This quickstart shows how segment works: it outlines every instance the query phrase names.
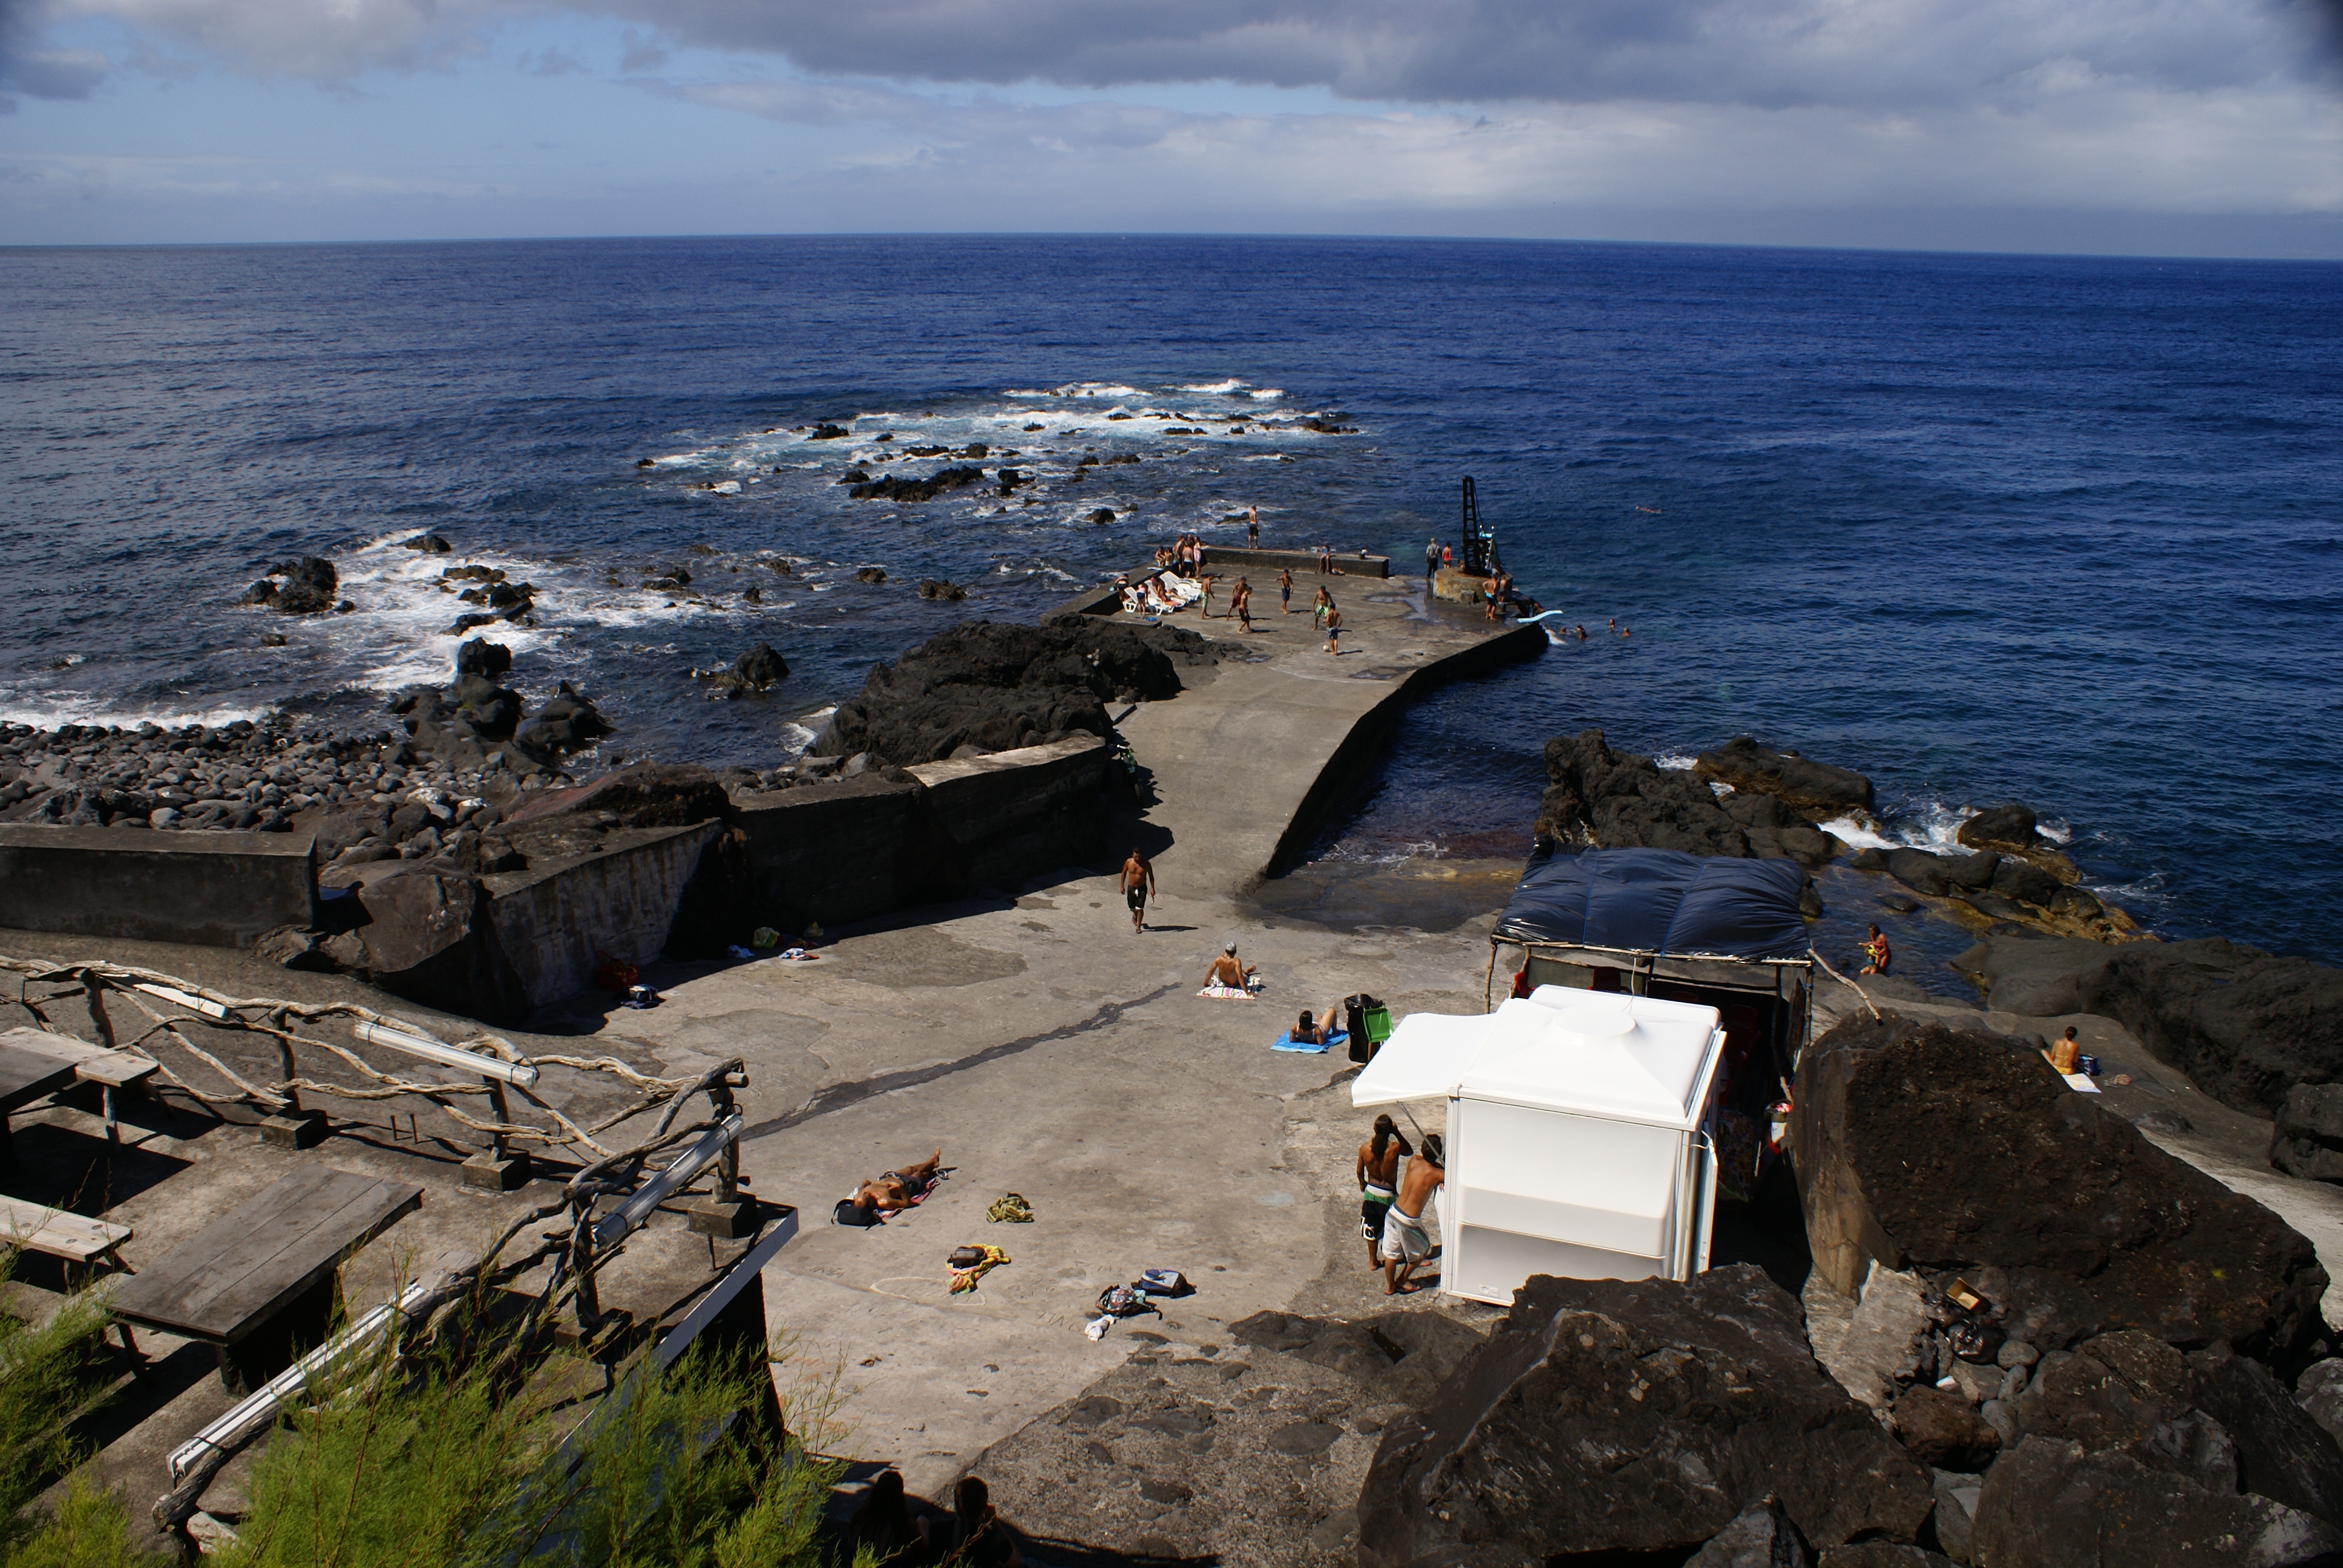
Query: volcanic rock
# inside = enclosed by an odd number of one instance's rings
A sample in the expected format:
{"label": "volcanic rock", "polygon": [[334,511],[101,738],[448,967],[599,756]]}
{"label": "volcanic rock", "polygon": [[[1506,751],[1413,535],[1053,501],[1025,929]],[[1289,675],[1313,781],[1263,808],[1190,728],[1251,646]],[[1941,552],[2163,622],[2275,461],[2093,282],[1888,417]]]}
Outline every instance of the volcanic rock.
{"label": "volcanic rock", "polygon": [[2029,1434],[2012,1453],[2005,1454],[1986,1476],[1973,1531],[1974,1560],[1995,1568],[2069,1568],[2081,1563],[2168,1568],[2218,1563],[2283,1568],[2317,1563],[2343,1550],[2343,1532],[2264,1496],[2225,1494],[2121,1452],[2088,1452],[2080,1442]]}
{"label": "volcanic rock", "polygon": [[782,657],[767,644],[759,643],[741,654],[729,669],[714,676],[709,684],[709,695],[729,699],[763,691],[787,678],[790,671]]}
{"label": "volcanic rock", "polygon": [[1950,890],[1951,881],[1943,859],[1932,852],[1914,848],[1896,848],[1888,851],[1886,868],[1890,875],[1917,891],[1932,896],[1943,897]]}
{"label": "volcanic rock", "polygon": [[1999,1437],[1966,1400],[1932,1386],[1921,1385],[1906,1390],[1896,1400],[1892,1411],[1895,1432],[1908,1452],[1924,1464],[1943,1469],[1982,1471],[1999,1449]]}
{"label": "volcanic rock", "polygon": [[1115,521],[1115,514],[1111,508],[1101,507],[1088,514],[1088,520],[1096,526],[1106,526]]}
{"label": "volcanic rock", "polygon": [[444,554],[451,552],[452,547],[448,541],[436,534],[427,533],[404,540],[404,548],[429,554]]}
{"label": "volcanic rock", "polygon": [[512,666],[512,653],[507,646],[475,638],[459,644],[455,659],[455,672],[458,675],[476,675],[492,681],[505,675]]}
{"label": "volcanic rock", "polygon": [[2195,1407],[2221,1424],[2234,1444],[2237,1484],[2242,1488],[2343,1527],[2343,1450],[2312,1415],[2298,1404],[2268,1368],[2217,1344],[2187,1356],[2188,1396]]}
{"label": "volcanic rock", "polygon": [[556,753],[578,750],[611,733],[612,727],[589,701],[575,693],[565,681],[558,696],[544,702],[516,732],[515,739],[522,746],[540,752]]}
{"label": "volcanic rock", "polygon": [[853,575],[854,580],[868,584],[880,584],[887,580],[887,574],[884,569],[877,567],[864,567],[857,569]]}
{"label": "volcanic rock", "polygon": [[984,476],[980,467],[947,467],[921,479],[910,479],[892,475],[850,487],[850,498],[876,498],[910,503],[924,502],[942,494],[978,483]]}
{"label": "volcanic rock", "polygon": [[2136,942],[2113,949],[2103,964],[2076,977],[2082,1010],[2119,1020],[2160,1059],[2179,1068],[2201,1089],[2233,1106],[2265,1115],[2277,1111],[2294,1084],[2343,1081],[2343,972],[2296,958],[2278,958],[2216,937],[2170,943]]}
{"label": "volcanic rock", "polygon": [[1993,870],[1991,884],[1993,890],[2006,897],[2047,910],[2065,885],[2050,872],[2029,861],[2013,857],[2001,857]]}
{"label": "volcanic rock", "polygon": [[478,736],[498,740],[511,737],[518,727],[524,701],[517,691],[498,686],[486,677],[467,674],[457,677],[445,689],[445,698],[456,715],[465,720]]}
{"label": "volcanic rock", "polygon": [[2343,1084],[2297,1084],[2288,1090],[2278,1111],[2268,1158],[2273,1165],[2289,1174],[2309,1180],[2343,1181]]}
{"label": "volcanic rock", "polygon": [[1811,1561],[1803,1542],[1778,1498],[1769,1496],[1749,1505],[1685,1563],[1684,1568],[1806,1568]]}
{"label": "volcanic rock", "polygon": [[1105,702],[1160,699],[1182,690],[1177,659],[1210,660],[1210,642],[1181,628],[1133,627],[1076,618],[1036,627],[976,621],[951,629],[873,669],[858,696],[840,705],[811,749],[816,756],[839,757],[867,751],[898,768],[945,759],[965,744],[998,752],[1082,732],[1104,737],[1110,731]]}
{"label": "volcanic rock", "polygon": [[328,611],[335,606],[338,586],[337,573],[332,562],[322,557],[307,556],[271,566],[266,577],[285,579],[271,595],[257,598],[261,585],[256,584],[246,602],[265,602],[286,614],[309,614]]}
{"label": "volcanic rock", "polygon": [[1604,848],[1664,848],[1700,854],[1747,858],[1751,852],[1746,834],[1719,805],[1708,787],[1689,772],[1661,769],[1647,757],[1613,752],[1600,729],[1588,729],[1574,737],[1556,737],[1547,741],[1543,759],[1551,783],[1540,804],[1535,832],[1567,844],[1593,843]]}
{"label": "volcanic rock", "polygon": [[1953,968],[1978,979],[1990,1008],[2029,1017],[2055,1017],[2086,1010],[2080,984],[2083,975],[2104,968],[2117,950],[2087,939],[2047,937],[2016,928],[1997,928],[1951,962]]}
{"label": "volcanic rock", "polygon": [[505,819],[508,830],[571,813],[607,813],[613,827],[638,828],[689,825],[707,820],[734,820],[738,814],[717,775],[699,766],[642,762],[613,771],[579,787],[546,791]]}
{"label": "volcanic rock", "polygon": [[830,422],[821,422],[815,427],[808,438],[811,440],[824,440],[848,437],[852,433],[848,429]]}
{"label": "volcanic rock", "polygon": [[2183,1346],[2221,1340],[2284,1365],[2320,1332],[2318,1303],[2328,1281],[2308,1241],[2265,1209],[2150,1144],[2127,1122],[2066,1087],[2032,1046],[1987,1033],[1913,1022],[1892,1013],[1880,1020],[1848,1020],[1817,1040],[1802,1061],[1791,1135],[1815,1270],[1842,1294],[1852,1294],[1868,1260],[1927,1271],[1999,1271],[1986,1297],[2007,1306],[2010,1334],[2045,1349],[2131,1327]]}
{"label": "volcanic rock", "polygon": [[2055,851],[2056,846],[2037,831],[2036,813],[2028,807],[2017,802],[2006,802],[1977,813],[1962,823],[1955,834],[1958,842],[1972,849],[1995,849],[2024,853]]}
{"label": "volcanic rock", "polygon": [[2294,1396],[2298,1405],[2331,1436],[2343,1442],[2343,1359],[2331,1358],[2318,1362],[2304,1371],[2297,1382]]}
{"label": "volcanic rock", "polygon": [[1794,752],[1777,752],[1763,747],[1745,734],[1696,757],[1694,770],[1700,778],[1726,783],[1738,792],[1762,794],[1778,799],[1793,809],[1816,820],[1872,809],[1875,791],[1870,781],[1855,772],[1807,759]]}
{"label": "volcanic rock", "polygon": [[1754,1265],[1734,1265],[1702,1272],[1688,1283],[1531,1278],[1497,1329],[1419,1413],[1387,1427],[1361,1496],[1359,1563],[1365,1568],[1422,1563],[1511,1565],[1584,1553],[1692,1553],[1770,1493],[1808,1541],[1832,1546],[1868,1533],[1910,1541],[1935,1507],[1928,1474],[1814,1362],[1798,1304]]}
{"label": "volcanic rock", "polygon": [[931,578],[920,580],[917,589],[919,597],[924,599],[957,602],[967,598],[967,589],[948,581]]}

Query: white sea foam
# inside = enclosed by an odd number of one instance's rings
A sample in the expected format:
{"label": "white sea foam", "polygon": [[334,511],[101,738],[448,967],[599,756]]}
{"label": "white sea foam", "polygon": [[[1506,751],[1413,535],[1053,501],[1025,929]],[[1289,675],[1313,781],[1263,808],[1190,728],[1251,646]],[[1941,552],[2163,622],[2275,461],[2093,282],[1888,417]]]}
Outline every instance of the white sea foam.
{"label": "white sea foam", "polygon": [[1271,387],[1254,389],[1248,393],[1248,397],[1255,400],[1268,401],[1281,398],[1286,396],[1282,389]]}
{"label": "white sea foam", "polygon": [[1188,392],[1209,395],[1228,395],[1245,388],[1247,384],[1241,379],[1231,378],[1221,381],[1201,384],[1182,384],[1178,389]]}
{"label": "white sea foam", "polygon": [[113,705],[114,699],[76,692],[60,692],[23,699],[0,696],[0,722],[25,725],[43,729],[54,729],[67,724],[115,726],[131,729],[146,721],[168,729],[192,725],[220,726],[242,720],[257,720],[268,710],[267,706],[217,705],[193,709],[163,706],[126,709]]}
{"label": "white sea foam", "polygon": [[1888,849],[1903,846],[1880,835],[1873,827],[1851,816],[1845,816],[1826,820],[1820,824],[1821,828],[1855,849],[1871,848]]}
{"label": "white sea foam", "polygon": [[1669,770],[1688,770],[1694,767],[1696,759],[1693,755],[1679,753],[1663,753],[1655,756],[1654,759],[1659,769]]}

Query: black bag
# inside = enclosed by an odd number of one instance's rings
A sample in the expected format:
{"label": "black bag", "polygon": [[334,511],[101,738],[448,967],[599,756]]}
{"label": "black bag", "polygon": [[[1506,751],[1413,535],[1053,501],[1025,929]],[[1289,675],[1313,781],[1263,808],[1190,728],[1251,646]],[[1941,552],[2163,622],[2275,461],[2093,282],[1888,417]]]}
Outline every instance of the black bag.
{"label": "black bag", "polygon": [[1364,1064],[1373,1059],[1380,1043],[1369,1039],[1365,1014],[1371,1010],[1381,1009],[1383,1005],[1380,1000],[1365,993],[1356,993],[1343,999],[1343,1007],[1348,1035],[1347,1056],[1352,1062]]}
{"label": "black bag", "polygon": [[832,1224],[862,1228],[883,1225],[883,1217],[875,1207],[864,1209],[850,1199],[841,1199],[833,1209]]}

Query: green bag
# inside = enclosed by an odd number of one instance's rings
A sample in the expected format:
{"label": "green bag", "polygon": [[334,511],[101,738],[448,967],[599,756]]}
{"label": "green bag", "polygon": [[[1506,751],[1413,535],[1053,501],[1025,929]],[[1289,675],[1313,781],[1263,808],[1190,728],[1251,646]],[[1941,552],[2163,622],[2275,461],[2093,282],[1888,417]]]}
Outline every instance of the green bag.
{"label": "green bag", "polygon": [[1376,1006],[1363,1010],[1362,1019],[1369,1043],[1379,1045],[1387,1040],[1393,1033],[1393,1026],[1390,1011],[1387,1007]]}

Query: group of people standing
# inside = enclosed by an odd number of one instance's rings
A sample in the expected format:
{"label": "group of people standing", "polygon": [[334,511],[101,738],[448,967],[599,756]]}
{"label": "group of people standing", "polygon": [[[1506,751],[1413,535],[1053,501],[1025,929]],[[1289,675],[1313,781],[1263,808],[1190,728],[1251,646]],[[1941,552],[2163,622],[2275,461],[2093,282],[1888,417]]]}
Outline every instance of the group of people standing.
{"label": "group of people standing", "polygon": [[1434,1248],[1427,1218],[1430,1202],[1444,1181],[1444,1146],[1440,1134],[1425,1134],[1421,1151],[1413,1149],[1387,1113],[1377,1116],[1370,1140],[1358,1148],[1355,1173],[1362,1193],[1362,1225],[1371,1269],[1383,1268],[1387,1295],[1409,1294],[1419,1288],[1411,1282],[1415,1270],[1430,1257]]}

